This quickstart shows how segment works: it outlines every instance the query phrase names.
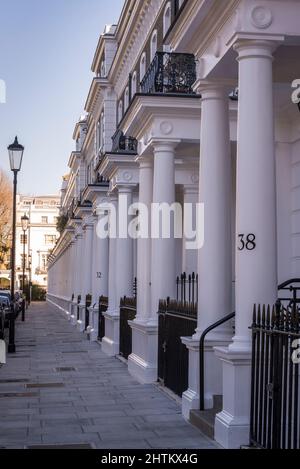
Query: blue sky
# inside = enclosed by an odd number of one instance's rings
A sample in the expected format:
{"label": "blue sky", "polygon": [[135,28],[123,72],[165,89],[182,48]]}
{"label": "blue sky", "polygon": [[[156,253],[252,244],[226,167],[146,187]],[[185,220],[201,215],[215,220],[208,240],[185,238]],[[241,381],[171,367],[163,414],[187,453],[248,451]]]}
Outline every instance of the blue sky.
{"label": "blue sky", "polygon": [[7,147],[17,134],[25,149],[22,171],[19,176],[19,192],[26,194],[41,195],[58,193],[61,185],[61,176],[68,172],[67,164],[70,153],[74,148],[72,137],[74,126],[82,112],[93,74],[90,69],[99,36],[103,32],[105,24],[117,23],[123,4],[123,0],[0,0],[0,80],[5,80],[7,92],[6,104],[0,104],[0,168],[9,171]]}

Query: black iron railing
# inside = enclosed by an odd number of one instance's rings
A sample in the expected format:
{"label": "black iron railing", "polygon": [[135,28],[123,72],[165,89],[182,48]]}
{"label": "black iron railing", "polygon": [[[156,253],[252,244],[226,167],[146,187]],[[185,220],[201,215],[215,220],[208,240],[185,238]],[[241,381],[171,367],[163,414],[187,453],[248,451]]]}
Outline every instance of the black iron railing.
{"label": "black iron railing", "polygon": [[134,298],[137,298],[137,278],[134,278],[133,285],[133,294]]}
{"label": "black iron railing", "polygon": [[200,410],[203,411],[205,410],[205,340],[208,334],[212,331],[229,321],[235,318],[235,312],[233,312],[213,324],[206,329],[201,336],[199,346],[199,386],[200,406]]}
{"label": "black iron railing", "polygon": [[251,391],[250,446],[271,449],[300,449],[300,422],[299,403],[300,399],[299,378],[300,305],[300,298],[298,297],[300,278],[295,278],[282,283],[278,288],[279,292],[284,292],[285,296],[280,296],[274,307],[262,305],[254,306],[252,330],[252,358]]}
{"label": "black iron railing", "polygon": [[120,306],[120,354],[123,358],[127,359],[132,352],[132,330],[127,321],[133,321],[136,317],[136,298],[129,298],[125,297],[121,299]]}
{"label": "black iron railing", "polygon": [[198,304],[198,274],[193,273],[188,275],[184,272],[184,273],[177,277],[176,281],[177,301],[180,301],[182,303],[188,302],[190,304]]}
{"label": "black iron railing", "polygon": [[189,353],[186,347],[180,338],[193,335],[197,325],[197,306],[186,303],[179,303],[176,301],[165,300],[159,302],[158,321],[158,380],[165,386],[177,395],[181,397],[184,391],[188,390],[188,373]]}
{"label": "black iron railing", "polygon": [[112,140],[112,153],[136,154],[137,154],[138,146],[138,141],[134,138],[129,136],[125,136],[123,132],[121,130],[117,130],[115,134],[113,135]]}
{"label": "black iron railing", "polygon": [[98,339],[101,343],[102,341],[102,340],[105,336],[105,320],[104,313],[107,311],[108,307],[108,298],[102,295],[99,299],[99,305],[98,324]]}
{"label": "black iron railing", "polygon": [[80,310],[79,306],[81,302],[81,295],[78,295],[77,300],[77,321],[81,320],[80,319]]}
{"label": "black iron railing", "polygon": [[90,324],[90,322],[89,317],[90,319],[89,308],[91,307],[92,297],[89,293],[87,296],[86,294],[85,307],[85,329],[86,331]]}
{"label": "black iron railing", "polygon": [[300,310],[295,303],[291,306],[285,307],[278,301],[272,309],[268,306],[259,306],[254,308],[252,331],[252,361],[251,396],[250,445],[257,447],[271,449],[300,449],[299,429],[300,425],[299,403],[300,399],[299,384],[299,350],[300,328]]}
{"label": "black iron railing", "polygon": [[157,52],[145,75],[145,76],[141,82],[141,92],[145,94],[153,94],[158,93],[171,94],[182,94],[193,95],[194,93],[192,87],[196,79],[196,62],[193,54],[177,53]]}
{"label": "black iron railing", "polygon": [[295,303],[296,305],[300,304],[300,298],[298,298],[298,292],[300,292],[300,279],[298,278],[293,278],[279,285],[278,290],[279,292],[290,293],[283,297],[279,296],[278,300],[284,305],[291,306]]}

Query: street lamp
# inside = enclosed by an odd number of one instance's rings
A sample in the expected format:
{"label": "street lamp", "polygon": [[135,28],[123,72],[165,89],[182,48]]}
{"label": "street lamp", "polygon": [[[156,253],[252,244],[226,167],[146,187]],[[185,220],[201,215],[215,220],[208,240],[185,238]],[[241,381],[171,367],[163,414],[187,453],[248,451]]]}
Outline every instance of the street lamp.
{"label": "street lamp", "polygon": [[26,254],[25,253],[26,237],[26,233],[28,229],[29,223],[29,219],[28,217],[25,213],[21,219],[21,224],[23,232],[23,276],[22,287],[23,293],[22,314],[22,322],[26,321],[25,320],[25,316],[26,302],[24,297],[25,291],[25,274],[26,262],[25,258]]}
{"label": "street lamp", "polygon": [[[31,294],[32,282],[32,250],[29,250],[28,261],[29,279],[28,296],[28,303],[30,306],[31,302],[31,300],[32,292]],[[28,236],[28,240],[29,242],[29,238]],[[30,231],[29,232],[30,234]]]}
{"label": "street lamp", "polygon": [[17,175],[21,168],[24,150],[24,147],[18,143],[18,140],[16,136],[14,143],[8,146],[10,165],[11,170],[13,173],[13,225],[12,229],[11,272],[11,310],[9,322],[9,336],[8,353],[15,353],[16,350],[15,345],[15,258],[16,236],[16,208],[17,186]]}

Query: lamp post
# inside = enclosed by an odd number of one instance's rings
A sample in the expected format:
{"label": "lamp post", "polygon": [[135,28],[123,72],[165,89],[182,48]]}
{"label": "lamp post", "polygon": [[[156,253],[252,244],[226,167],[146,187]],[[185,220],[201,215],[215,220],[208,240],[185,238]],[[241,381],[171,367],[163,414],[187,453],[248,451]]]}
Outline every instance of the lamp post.
{"label": "lamp post", "polygon": [[[31,304],[32,288],[32,255],[32,251],[33,250],[29,249],[28,263],[29,277],[28,294],[28,302],[29,306]],[[30,230],[29,228],[29,232],[30,234]]]}
{"label": "lamp post", "polygon": [[11,170],[13,173],[13,215],[12,238],[11,263],[11,311],[9,321],[9,336],[8,353],[15,353],[16,350],[15,345],[15,258],[16,236],[16,208],[17,186],[17,177],[18,173],[21,169],[22,162],[24,150],[24,147],[18,143],[18,140],[16,136],[14,143],[8,146],[10,165]]}
{"label": "lamp post", "polygon": [[25,213],[21,219],[21,224],[23,232],[23,267],[23,276],[22,287],[23,293],[22,314],[22,322],[26,321],[25,320],[25,317],[26,301],[24,297],[25,291],[25,278],[26,258],[25,250],[26,240],[26,233],[28,229],[29,223],[29,219],[28,217]]}

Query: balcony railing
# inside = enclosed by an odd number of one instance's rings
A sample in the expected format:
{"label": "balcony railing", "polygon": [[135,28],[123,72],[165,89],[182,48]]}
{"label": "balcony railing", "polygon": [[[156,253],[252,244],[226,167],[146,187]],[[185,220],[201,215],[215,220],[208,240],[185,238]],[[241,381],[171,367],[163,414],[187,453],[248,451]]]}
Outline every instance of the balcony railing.
{"label": "balcony railing", "polygon": [[170,94],[186,94],[190,95],[195,94],[192,88],[193,85],[196,80],[196,62],[193,54],[177,53],[157,52],[146,74],[141,83],[141,92],[144,94],[153,94],[157,93]]}
{"label": "balcony railing", "polygon": [[121,130],[117,130],[117,132],[113,135],[112,140],[112,152],[115,153],[133,154],[137,154],[137,149],[138,143],[136,139],[132,137],[128,136],[125,136]]}

